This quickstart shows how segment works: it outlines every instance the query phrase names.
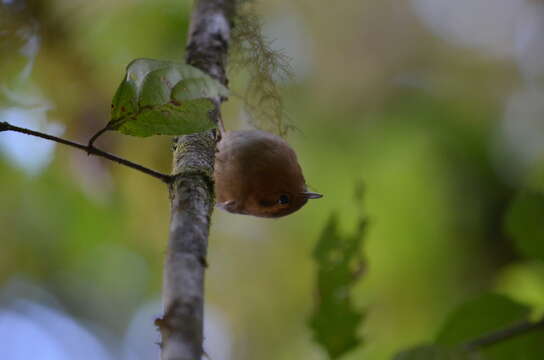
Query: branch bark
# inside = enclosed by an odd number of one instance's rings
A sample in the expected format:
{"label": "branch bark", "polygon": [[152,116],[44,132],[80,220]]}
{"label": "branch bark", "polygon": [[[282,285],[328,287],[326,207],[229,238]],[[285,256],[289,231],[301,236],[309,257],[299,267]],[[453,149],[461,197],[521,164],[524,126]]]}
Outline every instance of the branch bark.
{"label": "branch bark", "polygon": [[[204,278],[210,217],[214,206],[213,175],[217,136],[216,130],[181,137],[174,139],[173,170],[176,179],[170,186],[171,211],[170,235],[164,270],[163,295],[164,316],[156,321],[162,338],[161,347],[161,360],[200,360],[202,356],[203,328]],[[227,81],[225,69],[232,20],[235,9],[235,0],[197,0],[192,15],[186,62],[199,68],[227,86]],[[223,99],[215,99],[216,109],[212,115],[217,123],[220,117],[219,106]]]}

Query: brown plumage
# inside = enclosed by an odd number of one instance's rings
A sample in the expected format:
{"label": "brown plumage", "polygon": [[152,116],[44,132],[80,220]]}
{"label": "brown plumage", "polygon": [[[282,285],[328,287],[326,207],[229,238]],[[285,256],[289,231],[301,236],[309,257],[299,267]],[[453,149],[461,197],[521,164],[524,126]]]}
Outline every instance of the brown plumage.
{"label": "brown plumage", "polygon": [[228,212],[265,217],[281,217],[292,213],[300,209],[309,199],[320,198],[320,194],[308,192],[304,178],[295,153],[291,147],[280,137],[263,131],[255,130],[248,131],[228,131],[222,133],[222,138],[218,145],[218,151],[215,164],[215,187],[218,206]]}

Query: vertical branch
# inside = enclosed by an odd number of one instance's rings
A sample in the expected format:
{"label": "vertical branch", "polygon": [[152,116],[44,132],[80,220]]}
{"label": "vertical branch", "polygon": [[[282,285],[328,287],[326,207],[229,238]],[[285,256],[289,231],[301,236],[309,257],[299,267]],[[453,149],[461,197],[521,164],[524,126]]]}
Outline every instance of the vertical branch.
{"label": "vertical branch", "polygon": [[[204,277],[209,229],[209,222],[214,203],[213,182],[213,172],[217,136],[214,130],[206,132],[180,137],[174,140],[174,172],[176,179],[170,186],[171,210],[170,237],[164,270],[163,299],[164,315],[156,321],[162,337],[161,360],[200,360],[202,355],[203,328]],[[187,62],[199,68],[226,85],[225,67],[232,19],[235,7],[234,0],[196,0],[191,22],[189,40],[187,48]],[[222,99],[215,99],[216,109],[211,115],[217,123],[220,114],[218,109]]]}

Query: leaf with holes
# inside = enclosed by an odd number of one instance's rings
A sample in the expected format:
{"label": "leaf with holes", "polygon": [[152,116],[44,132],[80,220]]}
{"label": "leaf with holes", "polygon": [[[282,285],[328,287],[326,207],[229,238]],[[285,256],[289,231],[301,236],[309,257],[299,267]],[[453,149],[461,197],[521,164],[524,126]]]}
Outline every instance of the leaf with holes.
{"label": "leaf with holes", "polygon": [[363,269],[363,264],[360,253],[367,223],[364,217],[360,218],[356,231],[350,235],[344,235],[339,232],[337,216],[333,214],[323,231],[314,251],[314,258],[318,265],[316,297],[317,306],[310,320],[310,325],[313,331],[315,340],[326,350],[331,359],[336,359],[353,349],[361,343],[358,333],[359,326],[365,315],[353,306],[351,296],[351,289],[356,282]]}

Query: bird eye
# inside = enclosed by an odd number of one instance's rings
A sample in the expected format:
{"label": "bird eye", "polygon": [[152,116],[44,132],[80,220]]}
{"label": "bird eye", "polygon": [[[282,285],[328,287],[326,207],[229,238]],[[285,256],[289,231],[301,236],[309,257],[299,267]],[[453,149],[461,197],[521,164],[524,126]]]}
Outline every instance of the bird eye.
{"label": "bird eye", "polygon": [[280,196],[278,200],[278,203],[282,205],[288,204],[290,200],[288,195],[284,194]]}

